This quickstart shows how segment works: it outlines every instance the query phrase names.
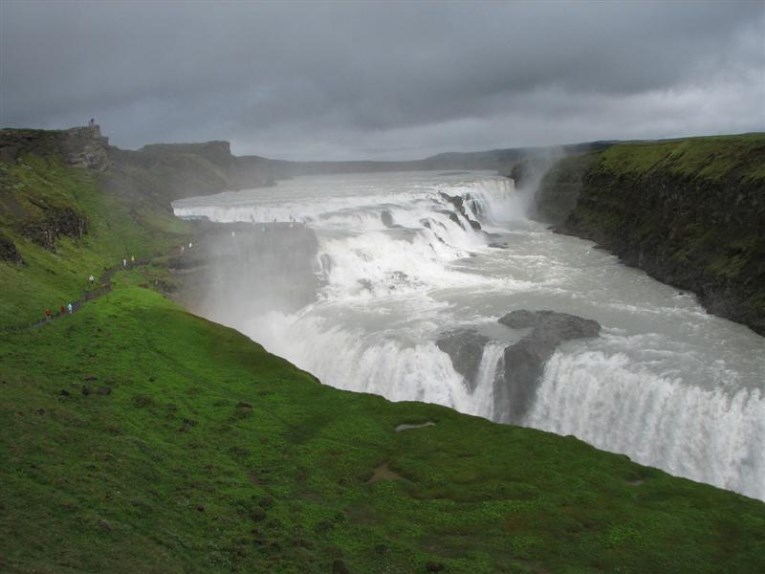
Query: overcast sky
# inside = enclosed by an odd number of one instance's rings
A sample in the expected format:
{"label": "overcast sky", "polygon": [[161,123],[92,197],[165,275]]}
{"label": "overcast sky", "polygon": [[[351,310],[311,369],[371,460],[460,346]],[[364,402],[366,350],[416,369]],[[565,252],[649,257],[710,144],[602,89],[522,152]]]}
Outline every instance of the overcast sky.
{"label": "overcast sky", "polygon": [[94,116],[113,145],[130,149],[155,142],[229,140],[234,154],[293,159],[415,159],[442,152],[570,143],[602,139],[658,138],[765,130],[765,1],[569,2],[384,2],[68,1],[0,0],[0,126],[54,129],[83,125]]}

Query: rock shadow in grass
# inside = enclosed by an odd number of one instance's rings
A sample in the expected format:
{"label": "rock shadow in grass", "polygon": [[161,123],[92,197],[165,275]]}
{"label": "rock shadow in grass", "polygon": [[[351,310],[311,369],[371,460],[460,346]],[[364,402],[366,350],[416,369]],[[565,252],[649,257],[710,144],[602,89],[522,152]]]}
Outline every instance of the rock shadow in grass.
{"label": "rock shadow in grass", "polygon": [[389,462],[385,462],[380,465],[374,470],[372,475],[367,482],[367,484],[371,484],[383,480],[403,480],[403,477],[394,471],[389,468]]}

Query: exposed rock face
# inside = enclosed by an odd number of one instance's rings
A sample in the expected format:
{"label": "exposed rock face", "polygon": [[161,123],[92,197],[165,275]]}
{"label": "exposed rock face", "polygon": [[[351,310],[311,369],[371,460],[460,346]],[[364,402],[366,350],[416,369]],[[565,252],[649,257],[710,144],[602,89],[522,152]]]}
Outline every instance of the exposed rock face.
{"label": "exposed rock face", "polygon": [[28,220],[23,223],[21,227],[22,234],[39,245],[50,250],[55,249],[57,239],[62,236],[66,236],[75,239],[81,238],[87,233],[88,227],[87,219],[69,207],[46,209],[44,218]]}
{"label": "exposed rock face", "polygon": [[514,180],[514,184],[516,189],[522,188],[538,180],[541,176],[548,168],[550,164],[550,159],[543,157],[532,157],[524,158],[513,165],[507,176]]}
{"label": "exposed rock face", "polygon": [[574,159],[549,174],[538,195],[539,213],[542,219],[555,224],[557,230],[593,240],[619,256],[625,263],[642,269],[660,281],[695,292],[708,311],[747,325],[765,336],[765,171],[765,134],[750,135],[619,145],[589,159],[589,163]]}
{"label": "exposed rock face", "polygon": [[392,215],[389,210],[383,210],[381,213],[381,221],[386,227],[390,228],[394,226],[394,220]]}
{"label": "exposed rock face", "polygon": [[0,261],[4,261],[19,264],[23,263],[23,260],[13,241],[0,232]]}
{"label": "exposed rock face", "polygon": [[506,348],[503,357],[503,369],[499,370],[494,385],[495,413],[500,413],[499,422],[520,424],[532,403],[546,362],[562,342],[573,339],[595,337],[600,333],[600,325],[595,321],[581,318],[573,315],[549,311],[533,311],[520,310],[511,312],[499,319],[500,323],[515,329],[532,328],[531,333],[519,342]]}
{"label": "exposed rock face", "polygon": [[460,330],[446,334],[437,340],[436,344],[440,350],[448,354],[456,371],[464,377],[464,381],[470,392],[474,391],[478,382],[477,377],[485,346],[489,339],[473,330]]}
{"label": "exposed rock face", "polygon": [[474,230],[480,230],[481,226],[479,222],[471,218],[465,209],[464,200],[461,196],[451,196],[445,193],[440,192],[441,197],[448,201],[454,206],[455,212],[450,213],[448,217],[464,228],[464,226],[459,217],[460,214]]}
{"label": "exposed rock face", "polygon": [[0,130],[0,160],[8,162],[16,161],[20,156],[28,153],[42,156],[60,154],[64,161],[70,165],[89,169],[100,172],[105,170],[110,166],[108,138],[102,136],[98,125],[88,127],[78,127],[65,130],[46,130],[8,129]]}
{"label": "exposed rock face", "polygon": [[587,169],[597,159],[594,154],[567,157],[557,162],[543,177],[531,207],[531,217],[558,226],[562,224],[576,206],[583,184],[584,177]]}
{"label": "exposed rock face", "polygon": [[64,132],[63,145],[66,161],[71,165],[101,172],[106,170],[110,165],[108,150],[108,138],[101,136],[99,125],[88,127],[72,128]]}

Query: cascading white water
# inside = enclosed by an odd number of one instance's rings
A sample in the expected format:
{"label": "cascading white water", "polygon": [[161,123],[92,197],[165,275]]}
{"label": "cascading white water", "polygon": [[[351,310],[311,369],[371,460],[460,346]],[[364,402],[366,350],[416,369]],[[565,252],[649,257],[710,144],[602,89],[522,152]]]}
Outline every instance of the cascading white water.
{"label": "cascading white water", "polygon": [[757,494],[763,492],[763,471],[765,467],[765,453],[760,439],[765,435],[765,403],[760,389],[740,389],[729,393],[719,388],[708,390],[685,384],[682,376],[658,376],[647,369],[635,368],[625,354],[608,355],[602,352],[583,352],[572,355],[558,354],[549,362],[534,410],[527,419],[529,426],[562,434],[573,434],[605,450],[628,453],[637,460],[650,461],[677,475],[685,476],[741,492]]}
{"label": "cascading white water", "polygon": [[[600,338],[565,343],[548,362],[524,424],[562,434],[573,434],[602,449],[624,453],[637,461],[765,500],[765,340],[743,327],[706,314],[693,297],[656,282],[593,247],[591,243],[553,233],[525,217],[530,194],[515,191],[510,180],[484,173],[442,174],[419,172],[298,178],[270,188],[185,200],[175,204],[176,215],[228,222],[304,222],[317,234],[319,250],[314,266],[322,281],[316,300],[294,313],[262,312],[241,316],[225,311],[241,303],[211,291],[206,309],[211,318],[225,321],[335,387],[380,394],[392,400],[416,400],[444,404],[460,411],[499,420],[493,385],[503,349],[525,335],[497,324],[497,318],[514,309],[551,309],[597,320],[604,327]],[[446,333],[467,328],[490,338],[471,387],[436,343]],[[469,221],[480,221],[483,229],[476,229]]]}

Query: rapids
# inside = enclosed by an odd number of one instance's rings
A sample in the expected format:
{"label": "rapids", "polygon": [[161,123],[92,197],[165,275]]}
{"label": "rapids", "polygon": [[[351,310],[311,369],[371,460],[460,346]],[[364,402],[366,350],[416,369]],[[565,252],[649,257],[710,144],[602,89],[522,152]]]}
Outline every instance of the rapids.
{"label": "rapids", "polygon": [[[673,474],[765,499],[765,340],[742,326],[707,314],[691,295],[654,281],[640,271],[625,266],[587,241],[556,234],[526,217],[534,189],[515,190],[511,180],[481,172],[446,174],[416,172],[302,177],[272,187],[182,200],[173,205],[178,217],[205,217],[218,222],[251,222],[254,226],[275,221],[308,226],[316,235],[319,247],[311,268],[319,280],[311,302],[296,310],[248,306],[246,289],[237,299],[210,288],[204,310],[208,318],[229,324],[334,387],[379,394],[390,399],[433,402],[494,420],[504,419],[493,399],[494,382],[504,347],[517,342],[523,334],[498,324],[496,319],[514,309],[555,310],[597,320],[602,326],[601,337],[565,342],[548,361],[524,425],[565,435],[572,434],[599,448],[625,454],[640,463],[661,468]],[[462,328],[473,329],[490,338],[481,360],[473,390],[435,343],[441,335]],[[287,286],[267,276],[255,280],[275,294]],[[289,259],[292,253],[276,244],[271,247],[279,258]]]}

